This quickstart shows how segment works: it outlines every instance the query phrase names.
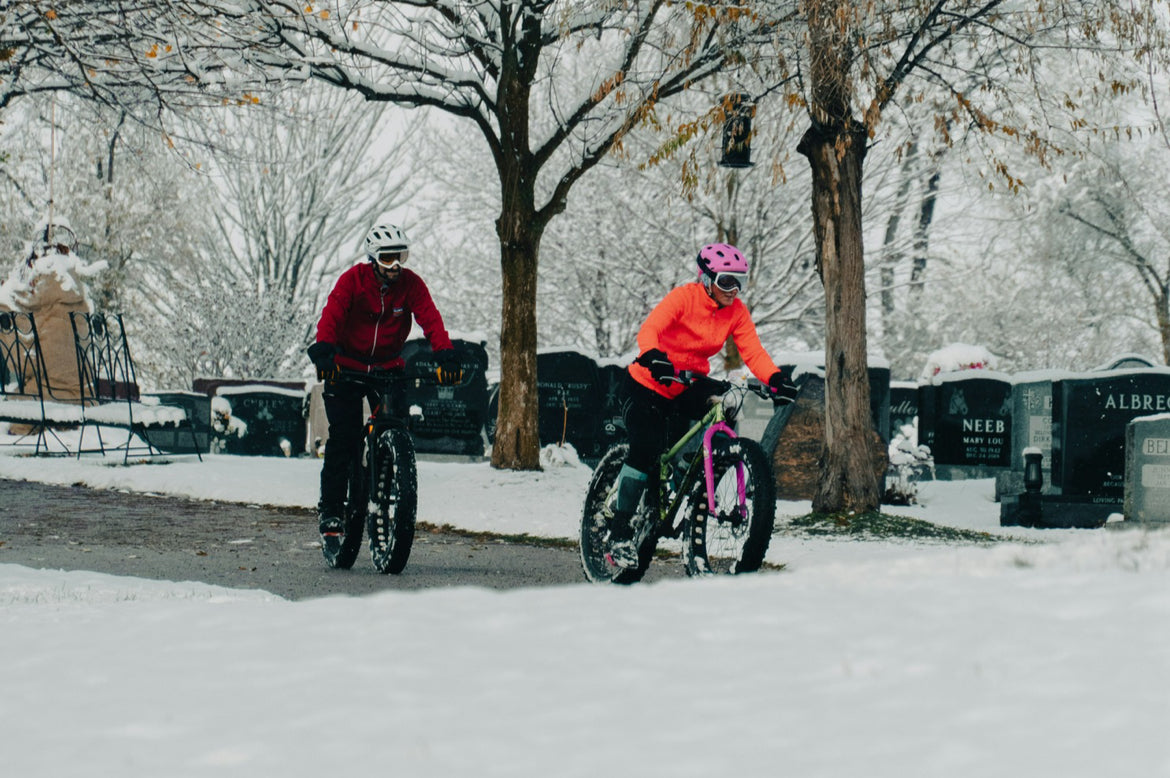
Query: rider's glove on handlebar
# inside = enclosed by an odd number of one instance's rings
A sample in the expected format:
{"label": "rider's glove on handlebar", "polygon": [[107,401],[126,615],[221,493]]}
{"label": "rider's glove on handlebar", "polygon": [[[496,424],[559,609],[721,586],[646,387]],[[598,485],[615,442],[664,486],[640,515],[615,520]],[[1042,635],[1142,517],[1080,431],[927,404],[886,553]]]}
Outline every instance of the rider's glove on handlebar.
{"label": "rider's glove on handlebar", "polygon": [[638,357],[634,362],[647,368],[655,381],[665,384],[676,376],[675,367],[666,354],[658,349],[649,349]]}
{"label": "rider's glove on handlebar", "polygon": [[451,385],[461,383],[463,375],[462,365],[454,349],[448,349],[434,353],[436,364],[436,375],[439,385]]}
{"label": "rider's glove on handlebar", "polygon": [[335,358],[339,351],[336,345],[326,342],[316,342],[307,348],[307,353],[317,370],[319,379],[324,380],[335,377],[337,370]]}
{"label": "rider's glove on handlebar", "polygon": [[775,401],[780,404],[788,404],[794,401],[798,393],[798,388],[793,381],[792,374],[794,370],[790,367],[783,367],[775,372],[769,379],[768,384],[772,389]]}

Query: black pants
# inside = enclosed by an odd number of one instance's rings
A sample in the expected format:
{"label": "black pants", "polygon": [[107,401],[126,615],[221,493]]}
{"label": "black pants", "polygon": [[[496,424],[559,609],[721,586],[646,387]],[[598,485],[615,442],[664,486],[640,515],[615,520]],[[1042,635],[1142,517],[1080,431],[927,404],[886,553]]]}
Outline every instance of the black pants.
{"label": "black pants", "polygon": [[696,421],[704,416],[708,408],[708,401],[713,393],[710,381],[700,378],[674,399],[667,398],[641,385],[626,373],[627,404],[624,415],[630,447],[626,464],[657,479],[659,457],[671,445]]}
{"label": "black pants", "polygon": [[[376,408],[379,401],[378,394],[361,385],[344,381],[327,381],[322,395],[329,428],[329,436],[326,442],[321,477],[319,509],[324,516],[340,516],[346,499],[348,478],[353,466],[362,454],[364,433],[363,399],[368,399],[371,409]],[[396,382],[392,408],[394,414],[401,418],[405,413],[405,386]]]}

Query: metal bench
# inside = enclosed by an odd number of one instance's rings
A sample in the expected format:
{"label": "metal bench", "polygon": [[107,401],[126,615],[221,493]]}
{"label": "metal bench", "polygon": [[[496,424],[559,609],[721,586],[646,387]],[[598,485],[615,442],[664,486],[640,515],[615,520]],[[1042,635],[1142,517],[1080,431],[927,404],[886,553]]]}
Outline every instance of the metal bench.
{"label": "metal bench", "polygon": [[32,445],[36,454],[69,453],[69,448],[53,429],[53,425],[75,425],[81,423],[83,408],[76,403],[62,402],[54,398],[45,379],[46,371],[34,314],[29,312],[0,312],[0,421],[29,426],[30,431],[18,436],[16,445]]}
{"label": "metal bench", "polygon": [[[154,402],[140,396],[134,363],[130,353],[121,314],[82,313],[74,312],[70,316],[74,334],[81,394],[80,424],[81,432],[78,443],[78,455],[86,451],[122,450],[126,462],[133,451],[152,456],[164,453],[150,442],[147,432],[152,429],[171,428],[189,433],[193,451],[202,459],[196,439],[193,421],[183,407]],[[129,432],[125,444],[107,445],[102,433],[102,427],[120,428]],[[96,432],[97,448],[85,449],[85,436],[90,427]]]}

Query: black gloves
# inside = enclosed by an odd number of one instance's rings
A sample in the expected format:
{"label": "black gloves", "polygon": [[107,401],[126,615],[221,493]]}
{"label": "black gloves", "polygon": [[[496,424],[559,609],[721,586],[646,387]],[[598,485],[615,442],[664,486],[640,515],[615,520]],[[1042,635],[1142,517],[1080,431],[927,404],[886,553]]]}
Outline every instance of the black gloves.
{"label": "black gloves", "polygon": [[636,359],[635,363],[646,367],[656,382],[666,384],[677,375],[674,366],[666,354],[658,349],[649,349]]}
{"label": "black gloves", "polygon": [[317,369],[319,379],[323,380],[335,377],[337,370],[335,356],[340,352],[335,344],[324,342],[316,342],[307,349],[307,354]]}
{"label": "black gloves", "polygon": [[793,371],[792,367],[782,367],[769,378],[768,384],[772,389],[775,402],[779,404],[788,404],[794,402],[799,391],[792,377]]}
{"label": "black gloves", "polygon": [[460,360],[454,349],[449,349],[433,353],[436,363],[436,377],[440,385],[452,385],[461,383],[463,371]]}

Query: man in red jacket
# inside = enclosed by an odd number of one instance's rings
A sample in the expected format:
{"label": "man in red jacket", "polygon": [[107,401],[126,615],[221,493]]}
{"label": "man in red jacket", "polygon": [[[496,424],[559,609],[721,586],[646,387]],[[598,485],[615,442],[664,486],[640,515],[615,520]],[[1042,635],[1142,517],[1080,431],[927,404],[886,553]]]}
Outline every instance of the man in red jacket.
{"label": "man in red jacket", "polygon": [[[325,383],[323,401],[329,426],[321,477],[319,512],[320,529],[324,543],[340,542],[348,474],[362,447],[363,411],[361,402],[367,390],[338,376],[337,367],[365,372],[402,370],[405,364],[400,353],[412,327],[412,320],[418,323],[436,355],[439,383],[457,383],[461,373],[459,362],[441,316],[421,276],[403,267],[409,256],[410,243],[403,229],[383,221],[372,227],[363,241],[368,261],[349,268],[339,278],[328,297],[317,327],[316,341],[307,352]],[[394,412],[404,414],[404,390],[400,387]],[[378,397],[370,397],[371,405],[376,404]]]}
{"label": "man in red jacket", "polygon": [[700,380],[686,387],[675,379],[680,370],[691,371],[705,377],[710,371],[709,361],[731,337],[752,374],[771,386],[778,402],[791,402],[797,392],[790,370],[779,370],[761,344],[748,309],[738,297],[748,280],[748,262],[736,247],[722,243],[703,246],[697,256],[698,280],[672,289],[647,317],[637,337],[640,356],[628,367],[626,423],[630,446],[627,460],[619,474],[616,500],[610,524],[610,560],[619,567],[634,567],[638,561],[630,521],[658,459],[669,441],[680,436],[686,425],[704,415],[711,390]]}

